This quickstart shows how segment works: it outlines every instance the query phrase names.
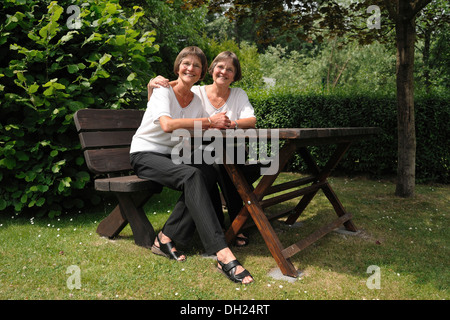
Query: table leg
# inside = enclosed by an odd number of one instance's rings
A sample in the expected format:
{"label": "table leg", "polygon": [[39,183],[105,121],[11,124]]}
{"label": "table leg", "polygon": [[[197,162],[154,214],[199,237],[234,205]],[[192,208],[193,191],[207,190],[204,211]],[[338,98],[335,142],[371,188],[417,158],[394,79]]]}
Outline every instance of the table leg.
{"label": "table leg", "polygon": [[[348,213],[346,211],[345,209],[335,193],[330,185],[327,183],[322,189],[325,195],[333,206],[334,209],[338,216],[341,217]],[[349,220],[344,222],[344,226],[346,230],[355,232],[358,230],[352,221],[353,220]]]}
{"label": "table leg", "polygon": [[[327,179],[349,148],[351,143],[348,142],[338,144],[337,148],[325,166],[320,170],[316,163],[316,161],[306,148],[300,148],[300,155],[306,163],[309,169],[317,179],[317,183],[321,183],[320,187],[332,205],[337,215],[340,217],[346,214],[347,212],[329,184]],[[286,221],[286,224],[292,225],[298,218],[316,194],[319,188],[318,189],[304,196],[296,207],[293,214],[290,215]],[[350,219],[344,223],[344,225],[348,231],[357,231],[356,227]]]}
{"label": "table leg", "polygon": [[[247,182],[242,173],[238,166],[230,166],[234,163],[225,156],[224,166],[227,172],[241,196],[241,199],[243,197],[240,190],[243,186],[247,186],[250,193],[255,194],[259,202],[264,196],[267,189],[271,187],[281,171],[293,155],[296,149],[295,141],[289,140],[281,149],[279,153],[279,165],[277,173],[273,175],[266,175],[262,177],[256,188],[252,191]],[[226,233],[226,240],[230,245],[234,239],[246,222],[249,216],[249,213],[246,206],[244,206],[234,220],[231,226]],[[239,179],[235,177],[242,177]]]}
{"label": "table leg", "polygon": [[[230,164],[226,166],[227,170],[233,178],[233,180],[238,187],[238,190],[245,204],[246,211],[251,215],[267,246],[270,252],[274,258],[283,274],[293,277],[298,277],[298,272],[289,260],[284,257],[282,253],[283,247],[269,221],[265,215],[257,197],[256,196],[248,185],[245,179],[237,166]],[[240,228],[245,223],[244,214],[245,212],[241,210],[241,212],[233,222],[227,234],[238,233]]]}
{"label": "table leg", "polygon": [[283,247],[269,221],[265,215],[263,209],[260,204],[260,201],[264,196],[266,189],[270,187],[295,151],[296,147],[294,142],[288,141],[284,147],[280,150],[279,157],[279,167],[276,174],[263,176],[257,187],[253,190],[249,185],[240,169],[232,163],[225,161],[224,165],[231,179],[235,185],[245,205],[239,214],[234,220],[230,228],[227,233],[227,241],[230,241],[237,234],[248,218],[250,213],[267,246],[283,274],[289,276],[294,277],[298,277],[298,272],[292,264],[289,259],[285,258],[282,253]]}

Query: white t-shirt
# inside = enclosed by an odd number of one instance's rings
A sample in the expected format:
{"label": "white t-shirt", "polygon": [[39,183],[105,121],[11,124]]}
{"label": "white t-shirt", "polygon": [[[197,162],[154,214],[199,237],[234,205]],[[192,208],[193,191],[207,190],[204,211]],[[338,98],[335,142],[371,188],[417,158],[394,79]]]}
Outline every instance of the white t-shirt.
{"label": "white t-shirt", "polygon": [[231,88],[231,92],[227,100],[224,105],[217,109],[212,105],[208,98],[206,93],[205,86],[194,86],[190,89],[195,94],[199,96],[202,101],[205,112],[210,116],[221,112],[225,112],[229,119],[232,121],[244,118],[255,117],[254,110],[250,102],[246,93],[243,89],[237,88]]}
{"label": "white t-shirt", "polygon": [[165,154],[170,154],[173,148],[180,141],[171,141],[171,133],[167,133],[163,131],[158,120],[162,116],[168,116],[173,119],[184,118],[201,118],[205,116],[200,98],[194,92],[194,97],[190,104],[183,109],[179,104],[172,87],[168,88],[160,88],[154,89],[151,97],[147,104],[147,108],[145,112],[140,126],[133,137],[130,150],[130,153],[146,151],[150,151]]}

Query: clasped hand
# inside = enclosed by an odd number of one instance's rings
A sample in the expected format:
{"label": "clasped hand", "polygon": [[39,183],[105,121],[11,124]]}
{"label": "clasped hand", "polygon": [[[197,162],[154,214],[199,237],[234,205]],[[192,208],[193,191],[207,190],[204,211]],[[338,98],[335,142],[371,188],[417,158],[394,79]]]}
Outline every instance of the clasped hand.
{"label": "clasped hand", "polygon": [[226,114],[226,112],[220,112],[210,117],[211,123],[211,128],[224,129],[228,129],[233,127],[231,120],[230,120]]}

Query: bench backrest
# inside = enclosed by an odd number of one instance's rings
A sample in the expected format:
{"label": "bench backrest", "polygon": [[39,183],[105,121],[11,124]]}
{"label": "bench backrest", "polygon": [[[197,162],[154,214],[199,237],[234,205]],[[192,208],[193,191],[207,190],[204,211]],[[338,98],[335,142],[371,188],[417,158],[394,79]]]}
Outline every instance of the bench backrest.
{"label": "bench backrest", "polygon": [[129,150],[132,138],[141,123],[144,111],[138,110],[120,110],[98,109],[80,109],[74,115],[74,119],[87,165],[90,171],[94,173],[101,174],[118,173],[116,172],[131,170]]}

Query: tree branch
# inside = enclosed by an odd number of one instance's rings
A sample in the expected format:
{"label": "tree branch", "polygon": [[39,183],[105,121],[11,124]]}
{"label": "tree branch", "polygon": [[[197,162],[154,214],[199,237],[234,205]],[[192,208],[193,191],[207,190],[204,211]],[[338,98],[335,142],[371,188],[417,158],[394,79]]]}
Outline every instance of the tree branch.
{"label": "tree branch", "polygon": [[423,8],[429,4],[432,0],[417,0],[412,3],[412,12],[414,18]]}
{"label": "tree branch", "polygon": [[384,4],[385,4],[390,16],[393,21],[396,21],[398,16],[398,14],[396,10],[393,5],[391,0],[384,0]]}

